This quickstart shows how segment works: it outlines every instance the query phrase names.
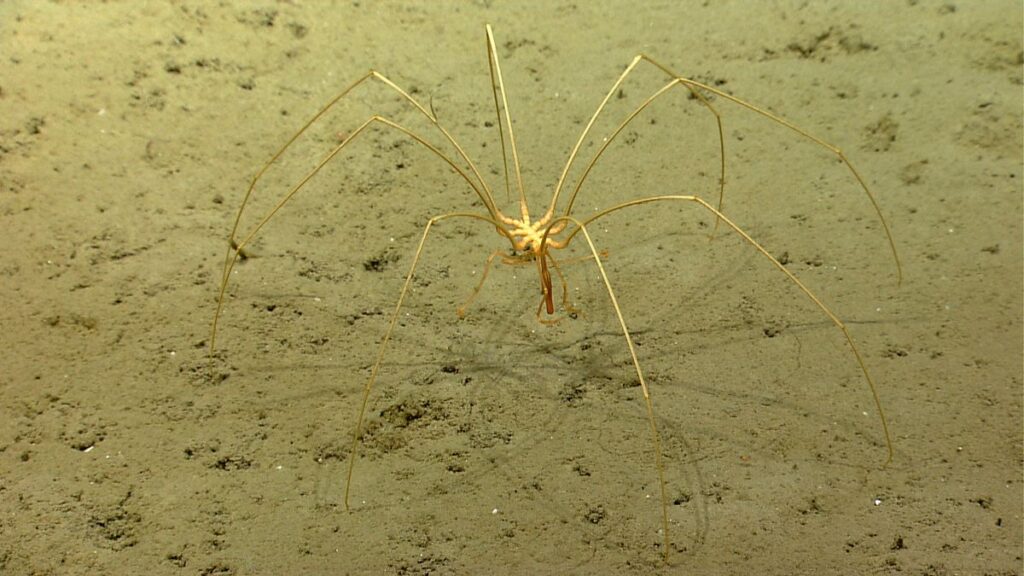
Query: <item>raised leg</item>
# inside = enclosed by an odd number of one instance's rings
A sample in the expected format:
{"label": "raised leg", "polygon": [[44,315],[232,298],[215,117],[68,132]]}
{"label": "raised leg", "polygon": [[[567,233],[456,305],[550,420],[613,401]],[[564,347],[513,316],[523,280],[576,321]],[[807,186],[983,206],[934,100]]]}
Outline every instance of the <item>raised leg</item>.
{"label": "raised leg", "polygon": [[[524,221],[529,221],[530,216],[521,174],[520,164],[508,102],[499,63],[492,29],[488,23],[486,29],[489,65],[491,70],[492,92],[496,83],[495,103],[496,107],[499,95],[504,112],[505,125],[507,130],[513,161],[513,167],[520,200],[520,213]],[[504,138],[502,134],[502,150],[506,176],[506,187],[508,187],[508,164],[504,144]],[[499,126],[501,120],[499,112]]]}

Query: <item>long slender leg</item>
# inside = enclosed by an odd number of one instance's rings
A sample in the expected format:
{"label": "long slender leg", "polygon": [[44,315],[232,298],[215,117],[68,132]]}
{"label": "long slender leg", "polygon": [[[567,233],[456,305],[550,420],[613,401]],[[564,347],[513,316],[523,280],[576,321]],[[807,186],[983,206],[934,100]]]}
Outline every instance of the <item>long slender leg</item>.
{"label": "long slender leg", "polygon": [[355,88],[373,77],[374,72],[370,71],[337,94],[300,128],[256,173],[250,183],[235,218],[230,236],[231,241],[228,253],[225,258],[224,271],[228,269],[228,260],[232,259],[231,248],[239,252],[234,244],[238,228],[245,208],[254,191],[256,185],[266,172],[292,145],[310,127],[315,123],[337,103]]}
{"label": "long slender leg", "polygon": [[506,201],[511,202],[511,191],[507,149],[506,149],[503,125],[502,110],[499,98],[499,86],[495,74],[495,65],[494,63],[497,58],[497,54],[491,52],[492,33],[489,26],[487,26],[487,42],[488,60],[493,100],[497,120],[496,125],[498,129],[502,155],[506,193]]}
{"label": "long slender leg", "polygon": [[569,234],[564,241],[567,245],[579,230],[587,234],[583,226],[614,212],[632,206],[664,201],[683,201],[698,204],[721,220],[747,243],[765,257],[779,270],[825,314],[842,333],[859,367],[870,390],[883,429],[888,455],[883,467],[892,462],[894,455],[894,449],[886,416],[874,380],[870,374],[860,352],[846,326],[834,312],[812,291],[759,243],[735,223],[707,202],[699,197],[687,195],[661,195],[634,200],[617,205],[597,213],[582,221],[580,227]]}
{"label": "long slender leg", "polygon": [[[632,362],[641,386],[654,447],[662,510],[663,556],[667,563],[669,555],[669,541],[668,503],[660,436],[657,427],[653,405],[649,389],[640,366],[633,341],[614,292],[600,258],[600,254],[593,242],[586,228],[585,223],[571,216],[561,216],[549,225],[554,226],[560,221],[568,221],[574,223],[577,227],[573,234],[581,230],[589,247],[605,286],[628,347]],[[547,241],[547,231],[544,236],[542,241]]]}
{"label": "long slender leg", "polygon": [[[839,148],[815,136],[789,121],[749,102],[731,95],[723,91],[680,75],[647,55],[642,54],[637,56],[628,68],[620,77],[613,90],[618,86],[640,61],[646,61],[668,75],[673,81],[655,93],[634,110],[605,141],[588,165],[576,186],[565,213],[570,214],[573,203],[586,176],[611,142],[629,123],[655,99],[659,97],[675,83],[686,87],[716,118],[719,133],[721,161],[721,171],[719,197],[717,212],[721,212],[724,196],[725,170],[725,154],[723,128],[720,114],[700,92],[704,91],[722,98],[772,121],[786,128],[821,147],[836,156],[852,175],[870,202],[884,230],[897,271],[898,284],[902,283],[902,266],[890,228],[874,195],[857,169]],[[610,93],[601,104],[581,136],[577,148],[589,130],[593,122],[602,111],[610,97]],[[574,160],[577,151],[575,148],[569,158],[569,165]],[[563,183],[560,179],[556,192],[556,197]],[[720,219],[716,216],[716,230]],[[562,176],[569,170],[568,163]]]}
{"label": "long slender leg", "polygon": [[[493,200],[488,204],[489,196],[485,190],[480,190],[466,172],[446,154],[414,132],[384,117],[374,115],[363,123],[344,140],[332,149],[302,178],[279,200],[277,204],[263,215],[255,226],[249,230],[241,240],[236,239],[237,228],[232,232],[231,245],[225,262],[219,289],[217,304],[211,328],[210,350],[211,356],[215,348],[217,328],[232,270],[246,247],[263,227],[327,164],[350,143],[373,123],[378,123],[401,132],[432,152],[445,162],[458,174],[462,177],[488,207],[489,213],[493,207]],[[245,201],[249,199],[251,193],[247,193]],[[244,208],[244,202],[239,214]]]}
{"label": "long slender leg", "polygon": [[[567,215],[571,214],[577,196],[590,173],[597,162],[615,139],[638,115],[657,99],[673,88],[685,86],[680,80],[674,79],[646,99],[623,120],[619,125],[608,137],[604,138],[602,144],[588,163],[579,178],[570,196],[564,212]],[[722,202],[722,198],[720,193],[720,207]]]}
{"label": "long slender leg", "polygon": [[242,217],[258,183],[266,173],[305,132],[340,101],[355,89],[369,80],[378,80],[397,94],[431,122],[455,149],[460,157],[470,168],[475,177],[476,184],[448,157],[421,137],[398,125],[387,121],[439,155],[464,177],[480,198],[494,220],[504,221],[494,202],[492,193],[475,164],[454,137],[438,121],[436,115],[429,111],[406,91],[382,74],[372,69],[333,97],[295,133],[284,144],[255,174],[248,187],[234,219],[224,263],[217,308],[212,324],[210,352],[215,351],[216,329],[230,272],[240,255],[244,254],[244,245],[282,205],[349,142],[355,134],[362,131],[371,120],[385,121],[376,115],[361,126],[348,138],[336,147],[305,177],[286,196],[256,227],[241,243],[238,239],[238,230]]}
{"label": "long slender leg", "polygon": [[455,148],[460,158],[467,163],[480,186],[482,193],[487,198],[483,200],[489,212],[491,217],[497,220],[502,220],[495,206],[492,192],[473,161],[454,137],[445,127],[441,125],[433,113],[428,113],[423,106],[404,90],[380,73],[373,71],[374,76],[397,92],[406,100],[415,106],[422,114],[428,118],[437,130],[441,132],[449,143]]}
{"label": "long slender leg", "polygon": [[449,213],[431,218],[425,226],[419,243],[415,252],[389,324],[378,348],[378,352],[369,377],[364,387],[352,440],[345,489],[344,501],[346,509],[349,509],[349,499],[352,477],[368,400],[382,364],[388,343],[395,328],[402,308],[431,228],[438,222],[451,218],[471,218],[481,220],[497,226],[497,222],[488,217],[471,213]]}
{"label": "long slender leg", "polygon": [[[435,115],[427,111],[421,104],[405,91],[385,76],[374,70],[371,70],[338,93],[332,98],[296,132],[292,135],[278,151],[257,171],[250,183],[235,218],[230,238],[235,240],[238,227],[245,208],[258,182],[272,165],[314,124],[325,114],[353,90],[369,80],[378,80],[397,93],[407,102],[413,106],[439,129],[456,149],[461,157],[471,168],[483,190],[490,196],[490,191],[474,164],[450,133],[439,124]],[[485,202],[488,206],[493,206],[493,201],[489,204]],[[230,251],[225,259],[230,258]]]}
{"label": "long slender leg", "polygon": [[[520,209],[523,220],[528,223],[530,217],[522,179],[520,164],[507,97],[497,56],[497,52],[493,36],[493,31],[488,23],[486,30],[488,45],[488,54],[489,62],[492,68],[492,83],[496,79],[503,107],[509,141],[513,159],[513,166],[520,197]],[[502,139],[503,145],[503,155],[504,153],[504,139]]]}
{"label": "long slender leg", "polygon": [[[581,133],[566,162],[555,188],[547,213],[545,218],[552,218],[557,202],[566,180],[570,168],[576,159],[582,145],[597,119],[602,113],[613,95],[617,93],[620,87],[626,79],[635,69],[639,63],[645,60],[645,56],[641,54],[636,56],[618,78],[592,115],[590,120]],[[710,101],[700,92],[691,86],[686,85],[694,99],[698,100],[714,117],[716,122],[719,142],[720,171],[719,182],[719,206],[720,210],[724,200],[724,189],[726,177],[726,168],[724,131],[721,115]],[[620,132],[637,114],[664,91],[663,89],[651,97],[624,121],[616,133]],[[590,170],[607,145],[614,136],[605,139],[605,145],[595,156],[586,169],[581,181]],[[576,194],[582,183],[578,183],[564,215],[569,215]],[[716,220],[716,231],[718,224]]]}
{"label": "long slender leg", "polygon": [[488,275],[491,267],[495,258],[503,256],[503,250],[497,250],[490,254],[486,260],[479,282],[471,294],[462,305],[457,308],[456,313],[459,318],[464,318],[469,307],[481,290]]}

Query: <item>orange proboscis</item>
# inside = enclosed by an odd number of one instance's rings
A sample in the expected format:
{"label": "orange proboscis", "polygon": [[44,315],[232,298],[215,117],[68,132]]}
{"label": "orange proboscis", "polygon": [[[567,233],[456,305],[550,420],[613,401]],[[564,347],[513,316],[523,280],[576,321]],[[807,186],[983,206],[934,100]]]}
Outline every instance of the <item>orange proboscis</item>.
{"label": "orange proboscis", "polygon": [[547,261],[546,257],[542,255],[540,258],[540,264],[542,280],[542,290],[545,300],[545,308],[548,315],[553,315],[555,310],[553,299],[553,292],[550,274],[547,265]]}

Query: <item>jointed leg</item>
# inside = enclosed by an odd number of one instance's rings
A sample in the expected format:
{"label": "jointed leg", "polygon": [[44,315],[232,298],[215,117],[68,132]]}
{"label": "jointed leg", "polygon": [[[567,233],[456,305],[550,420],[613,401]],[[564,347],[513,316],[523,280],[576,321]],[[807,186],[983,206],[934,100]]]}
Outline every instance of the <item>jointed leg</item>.
{"label": "jointed leg", "polygon": [[[257,224],[247,232],[241,240],[236,239],[237,221],[230,240],[230,246],[223,270],[215,313],[211,328],[210,350],[211,354],[215,348],[218,323],[232,270],[245,248],[257,234],[315,175],[350,143],[375,122],[397,130],[428,149],[449,165],[478,195],[491,212],[494,204],[488,192],[477,187],[466,172],[455,163],[449,156],[414,132],[386,118],[375,115],[364,122],[343,141],[333,148],[259,220]],[[239,220],[251,193],[251,186],[239,211]],[[257,180],[264,171],[265,167],[257,176]],[[495,225],[499,232],[502,227]]]}
{"label": "jointed leg", "polygon": [[747,243],[765,257],[806,295],[832,322],[842,333],[856,360],[872,395],[884,434],[887,450],[886,466],[893,460],[894,449],[887,421],[877,389],[859,350],[845,325],[831,309],[780,262],[746,232],[731,220],[707,202],[699,197],[686,195],[662,195],[625,202],[602,211],[580,222],[579,227],[568,235],[564,241],[567,245],[577,233],[582,230],[586,237],[585,225],[597,219],[627,207],[656,202],[674,200],[696,203],[720,219]]}
{"label": "jointed leg", "polygon": [[668,504],[660,437],[657,427],[653,405],[650,395],[649,389],[640,366],[633,341],[625,321],[616,297],[601,261],[600,253],[595,246],[586,228],[585,223],[571,216],[561,216],[551,223],[553,227],[558,221],[566,221],[574,223],[577,227],[573,233],[582,232],[597,266],[608,294],[628,347],[632,362],[641,386],[653,441],[660,493],[662,510],[663,554],[667,562],[669,554],[669,537]]}
{"label": "jointed leg", "polygon": [[457,308],[456,313],[459,318],[464,318],[469,307],[481,290],[488,275],[491,267],[495,258],[502,257],[503,262],[509,263],[505,260],[506,256],[503,250],[497,250],[489,255],[485,263],[479,282],[471,294],[462,305]]}
{"label": "jointed leg", "polygon": [[[720,166],[719,187],[719,210],[723,204],[726,175],[724,133],[721,114],[701,92],[677,78],[673,78],[673,81],[648,98],[622,122],[612,135],[604,139],[603,145],[588,164],[578,182],[563,214],[567,216],[571,214],[573,204],[583,182],[601,155],[614,138],[642,111],[652,102],[673,86],[686,86],[692,97],[700,102],[715,118],[718,133]],[[604,110],[613,95],[617,93],[623,82],[646,57],[642,54],[636,56],[623,72],[619,76],[593,114],[589,122],[581,133],[568,158],[555,188],[547,214],[550,218],[555,211],[557,202],[570,168],[574,162],[583,143],[597,119]],[[715,231],[719,223],[716,221]]]}
{"label": "jointed leg", "polygon": [[[492,219],[500,221],[504,218],[497,209],[491,191],[476,166],[453,136],[439,123],[435,114],[429,111],[406,91],[382,74],[374,70],[370,70],[335,96],[299,129],[256,173],[250,183],[239,207],[233,224],[223,267],[217,305],[211,325],[210,352],[212,356],[216,343],[217,326],[231,272],[238,259],[245,255],[245,247],[262,227],[274,216],[281,207],[355,137],[374,121],[390,126],[403,132],[439,156],[464,178],[476,194],[480,197]],[[261,218],[256,226],[239,241],[239,228],[242,217],[258,183],[264,175],[305,132],[339,102],[354,90],[369,80],[377,80],[392,90],[430,121],[456,151],[458,156],[468,165],[476,180],[471,180],[465,172],[447,155],[415,133],[385,118],[375,115],[362,124],[347,138],[330,151],[321,162],[294,186],[277,205]]]}
{"label": "jointed leg", "polygon": [[415,252],[389,324],[378,348],[378,352],[369,377],[364,387],[350,449],[348,470],[346,480],[344,500],[346,509],[349,509],[349,498],[352,476],[360,439],[362,432],[362,427],[370,394],[379,372],[389,340],[395,328],[418,263],[430,231],[434,224],[443,220],[456,217],[472,218],[495,224],[493,220],[478,214],[468,213],[450,213],[431,218],[425,226],[419,243]]}
{"label": "jointed leg", "polygon": [[[876,213],[886,235],[897,271],[898,284],[902,282],[902,267],[891,231],[875,197],[860,174],[841,150],[788,121],[753,104],[715,88],[680,75],[647,55],[642,54],[637,56],[620,76],[593,115],[570,155],[556,188],[549,211],[553,211],[568,171],[593,124],[604,109],[613,94],[641,61],[646,61],[668,75],[673,80],[650,96],[622,121],[616,130],[606,139],[584,170],[571,196],[564,214],[569,215],[581,186],[594,165],[614,138],[646,108],[655,100],[674,86],[685,86],[695,98],[715,116],[719,137],[721,166],[718,205],[716,212],[721,213],[724,199],[725,169],[725,148],[721,114],[701,92],[706,92],[722,98],[770,120],[790,130],[830,152],[845,165],[869,200]],[[720,220],[716,215],[715,231]]]}
{"label": "jointed leg", "polygon": [[[530,218],[521,172],[520,164],[508,102],[498,59],[493,33],[490,25],[486,25],[488,58],[491,69],[492,90],[496,81],[498,91],[495,97],[496,102],[500,94],[501,103],[505,112],[505,123],[508,135],[513,161],[513,167],[520,198],[520,210],[521,216],[525,221]],[[502,136],[502,146],[503,158],[506,168],[506,186],[508,186],[507,161],[505,157],[504,136]]]}
{"label": "jointed leg", "polygon": [[[608,137],[604,138],[602,144],[588,163],[579,178],[570,196],[564,212],[566,215],[570,214],[584,182],[597,162],[615,139],[636,117],[657,99],[675,87],[686,87],[693,93],[697,93],[680,79],[673,79],[646,99],[623,120],[619,125]],[[714,113],[719,127],[721,161],[721,168],[719,198],[719,212],[724,200],[725,163],[724,144],[724,135],[722,131],[721,117],[711,105],[707,104],[708,108]]]}
{"label": "jointed leg", "polygon": [[[436,116],[430,112],[406,91],[401,88],[384,75],[374,70],[371,70],[337,94],[298,130],[260,169],[252,179],[237,213],[230,238],[235,239],[243,212],[258,182],[270,167],[314,124],[340,101],[359,86],[370,80],[378,80],[398,94],[431,122],[446,138],[458,152],[459,156],[469,165],[476,178],[481,190],[485,191],[488,198],[492,197],[490,191],[475,165],[450,133],[438,123]],[[485,202],[489,209],[494,205],[493,200],[489,203]],[[477,185],[471,184],[475,190]]]}
{"label": "jointed leg", "polygon": [[725,99],[779,124],[822,147],[836,156],[847,168],[854,177],[871,203],[886,234],[897,270],[898,285],[902,282],[902,268],[893,237],[887,222],[875,197],[860,174],[841,150],[835,146],[824,141],[783,118],[753,104],[710,86],[681,76],[666,66],[646,55],[641,55],[643,59],[661,70],[668,75],[685,83],[688,87],[705,91]]}

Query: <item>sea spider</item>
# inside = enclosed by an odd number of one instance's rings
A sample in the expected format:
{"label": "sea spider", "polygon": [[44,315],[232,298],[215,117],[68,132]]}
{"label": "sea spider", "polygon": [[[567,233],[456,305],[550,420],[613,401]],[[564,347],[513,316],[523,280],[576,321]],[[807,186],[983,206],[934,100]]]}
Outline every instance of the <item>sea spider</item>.
{"label": "sea spider", "polygon": [[[261,229],[337,154],[374,124],[397,131],[431,151],[463,179],[482,202],[486,212],[452,212],[431,217],[425,225],[363,391],[352,438],[345,492],[345,506],[349,506],[349,490],[368,401],[426,242],[434,226],[447,219],[472,219],[489,225],[512,245],[512,256],[499,250],[489,256],[484,272],[469,301],[479,292],[492,262],[499,255],[505,263],[534,263],[538,271],[541,300],[536,316],[546,323],[556,310],[551,270],[562,284],[562,307],[570,311],[565,280],[551,251],[567,248],[577,236],[583,238],[608,294],[640,384],[653,445],[662,509],[663,555],[668,559],[669,541],[668,502],[660,438],[651,397],[632,338],[598,251],[586,226],[614,212],[644,204],[678,201],[697,205],[715,218],[715,230],[722,224],[768,260],[827,316],[844,336],[870,390],[881,424],[888,452],[886,465],[893,459],[893,447],[884,411],[874,382],[859,351],[842,320],[777,259],[721,211],[725,182],[725,142],[721,115],[709,99],[709,94],[762,116],[831,152],[849,171],[872,204],[885,232],[901,279],[902,273],[892,236],[879,207],[863,178],[839,149],[770,112],[706,84],[682,76],[647,55],[637,55],[615,81],[581,133],[554,188],[548,208],[539,218],[532,218],[527,204],[512,121],[491,26],[485,27],[492,88],[504,162],[506,190],[513,180],[518,194],[519,218],[507,216],[497,207],[490,187],[461,145],[438,120],[432,106],[427,107],[382,74],[373,69],[338,94],[292,136],[255,175],[240,206],[229,239],[211,331],[210,350],[215,348],[218,324],[232,270]],[[631,122],[653,102],[676,87],[684,89],[713,115],[717,124],[720,153],[719,195],[716,206],[695,195],[658,195],[634,199],[600,210],[586,217],[575,217],[572,211],[582,184],[607,148]],[[258,182],[304,132],[356,88],[372,80],[382,83],[429,121],[455,152],[457,160],[421,135],[381,115],[374,114],[352,131],[341,134],[341,140],[245,233],[240,233],[239,224]],[[599,115],[627,78],[642,63],[660,69],[670,80],[633,110],[603,142],[581,174],[562,211],[556,210],[568,173]],[[463,316],[468,302],[457,310]]]}

